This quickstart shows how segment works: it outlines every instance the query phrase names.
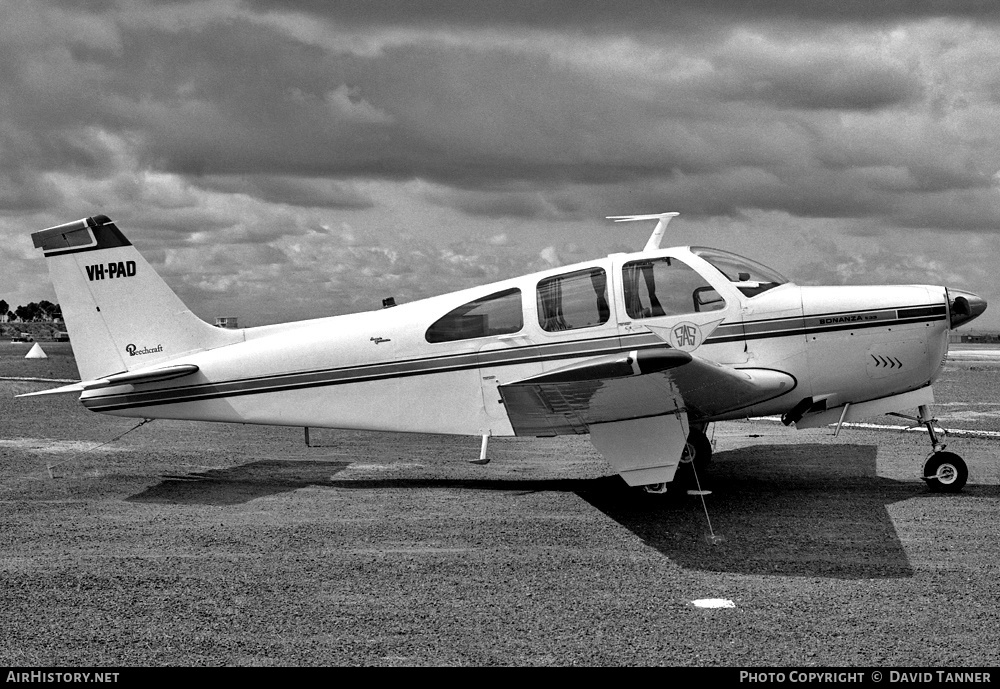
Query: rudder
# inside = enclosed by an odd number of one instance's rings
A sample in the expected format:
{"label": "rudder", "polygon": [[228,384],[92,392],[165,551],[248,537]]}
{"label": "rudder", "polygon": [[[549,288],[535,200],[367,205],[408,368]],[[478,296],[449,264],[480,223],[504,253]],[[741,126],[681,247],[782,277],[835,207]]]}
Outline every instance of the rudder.
{"label": "rudder", "polygon": [[190,311],[107,216],[99,215],[32,233],[34,246],[43,250],[71,341],[82,381],[144,367],[191,353],[243,341],[243,332],[212,327]]}

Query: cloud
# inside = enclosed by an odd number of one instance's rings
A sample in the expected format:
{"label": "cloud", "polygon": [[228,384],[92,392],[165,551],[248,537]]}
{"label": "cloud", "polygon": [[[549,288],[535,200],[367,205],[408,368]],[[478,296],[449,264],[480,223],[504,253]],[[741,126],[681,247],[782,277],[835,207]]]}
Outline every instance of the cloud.
{"label": "cloud", "polygon": [[[731,228],[718,239],[739,244],[748,222],[782,220],[757,232],[794,236],[796,225],[821,226],[835,244],[946,232],[987,243],[1000,229],[996,172],[1000,167],[998,10],[981,3],[891,2],[641,2],[505,3],[412,2],[356,3],[207,1],[129,5],[26,2],[0,9],[0,228],[18,257],[30,255],[26,231],[105,212],[128,230],[195,302],[222,308],[231,294],[256,295],[258,313],[278,314],[278,296],[265,293],[268,282],[308,293],[310,284],[324,286],[316,308],[327,313],[381,302],[370,295],[391,287],[407,299],[522,272],[527,268],[603,255],[621,240],[600,225],[605,214],[678,210],[692,229]],[[888,276],[937,264],[911,262],[866,259],[865,268]],[[936,275],[957,275],[963,259],[924,240],[920,250],[947,263]],[[44,285],[42,267],[18,263],[16,289],[36,278]],[[965,257],[970,274],[985,268],[985,257]],[[295,293],[294,313],[308,314],[309,299]],[[801,260],[819,261],[820,249],[801,246]],[[185,278],[186,264],[203,279]]]}
{"label": "cloud", "polygon": [[806,277],[806,284],[833,285],[896,284],[916,283],[957,286],[964,281],[961,273],[949,267],[949,262],[939,257],[931,257],[915,252],[908,246],[877,247],[871,250],[848,252],[839,249],[828,242],[824,242],[828,250],[823,260],[801,263],[794,269],[797,274]]}
{"label": "cloud", "polygon": [[432,203],[457,209],[469,215],[499,218],[542,218],[555,219],[564,217],[579,207],[578,201],[568,199],[557,191],[532,189],[529,185],[517,185],[520,189],[498,190],[465,190],[450,188],[429,190],[424,197]]}
{"label": "cloud", "polygon": [[861,39],[853,38],[838,30],[822,36],[806,38],[798,36],[791,40],[744,31],[737,32],[714,57],[713,63],[721,97],[725,100],[761,102],[780,109],[873,111],[915,103],[923,94],[923,84],[917,65],[898,58],[885,45],[891,38],[865,34]]}
{"label": "cloud", "polygon": [[242,194],[257,199],[273,203],[315,208],[346,209],[364,209],[373,207],[374,202],[363,193],[355,189],[349,184],[327,179],[321,177],[311,178],[258,174],[256,175],[223,175],[201,176],[192,179],[192,184],[207,190],[231,194]]}
{"label": "cloud", "polygon": [[956,0],[946,3],[929,0],[890,0],[874,3],[863,0],[843,0],[837,3],[812,2],[804,3],[798,0],[761,0],[735,4],[727,0],[675,0],[665,3],[654,0],[631,0],[624,5],[611,5],[601,0],[563,0],[541,4],[527,0],[509,0],[502,5],[463,2],[459,0],[383,0],[374,14],[362,3],[331,3],[320,0],[288,2],[284,0],[249,0],[248,5],[262,12],[301,12],[349,27],[354,30],[372,27],[432,27],[470,28],[499,25],[506,29],[528,27],[541,29],[615,33],[651,32],[686,33],[700,28],[708,32],[720,24],[726,26],[751,23],[770,24],[780,21],[808,24],[892,22],[942,16],[963,17],[985,22],[996,22],[1000,17],[1000,10],[978,0]]}

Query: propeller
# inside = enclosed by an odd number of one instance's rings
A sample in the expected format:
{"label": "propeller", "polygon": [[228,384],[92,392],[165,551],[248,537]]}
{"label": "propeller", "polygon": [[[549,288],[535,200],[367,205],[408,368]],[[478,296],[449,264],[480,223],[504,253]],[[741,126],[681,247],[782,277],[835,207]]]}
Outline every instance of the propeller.
{"label": "propeller", "polygon": [[954,329],[975,319],[987,309],[987,301],[981,297],[970,292],[954,289],[948,289],[950,321],[950,327]]}

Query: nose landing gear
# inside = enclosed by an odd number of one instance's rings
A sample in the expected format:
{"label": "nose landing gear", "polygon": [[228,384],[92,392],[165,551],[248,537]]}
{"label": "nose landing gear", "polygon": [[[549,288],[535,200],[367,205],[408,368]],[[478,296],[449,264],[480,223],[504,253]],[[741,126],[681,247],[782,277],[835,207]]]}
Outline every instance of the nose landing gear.
{"label": "nose landing gear", "polygon": [[957,454],[945,451],[946,445],[940,441],[934,426],[937,420],[931,417],[929,409],[926,405],[921,405],[918,409],[918,417],[904,417],[915,421],[918,426],[922,425],[926,427],[932,444],[933,451],[928,457],[924,464],[922,477],[931,492],[939,492],[956,493],[961,491],[968,479],[968,469],[964,460]]}

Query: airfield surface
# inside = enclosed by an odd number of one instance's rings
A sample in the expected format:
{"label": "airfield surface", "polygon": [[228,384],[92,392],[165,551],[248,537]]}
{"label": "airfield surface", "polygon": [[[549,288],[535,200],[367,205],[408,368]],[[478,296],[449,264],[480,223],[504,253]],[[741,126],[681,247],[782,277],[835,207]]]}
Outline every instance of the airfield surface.
{"label": "airfield surface", "polygon": [[[12,396],[52,385],[21,380],[0,380],[0,599],[0,665],[88,666],[179,665],[602,665],[959,667],[1000,665],[1000,438],[973,435],[949,438],[949,449],[967,458],[971,484],[959,495],[929,494],[917,475],[930,446],[925,434],[866,429],[792,431],[769,421],[718,423],[707,508],[718,542],[711,544],[705,514],[697,497],[654,498],[627,488],[583,437],[492,440],[489,465],[476,467],[479,439],[313,430],[306,448],[302,429],[153,421],[104,446],[138,421],[91,414],[69,396],[15,400]],[[944,427],[1000,433],[1000,361],[983,358],[951,360],[936,385],[938,418]],[[0,376],[76,379],[69,345],[43,344],[49,359],[24,360],[29,345],[0,344]],[[724,598],[734,607],[702,609],[693,601]],[[881,425],[906,423],[884,416]]]}

